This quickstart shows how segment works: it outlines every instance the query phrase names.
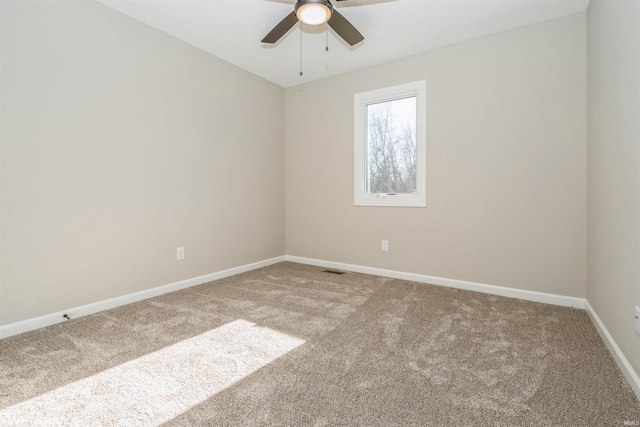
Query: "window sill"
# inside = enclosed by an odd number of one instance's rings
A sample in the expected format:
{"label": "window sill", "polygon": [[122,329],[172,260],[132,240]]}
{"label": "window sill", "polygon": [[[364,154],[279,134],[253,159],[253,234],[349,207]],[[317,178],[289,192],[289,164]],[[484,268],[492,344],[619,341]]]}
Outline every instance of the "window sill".
{"label": "window sill", "polygon": [[370,206],[393,207],[426,207],[426,200],[416,195],[393,195],[388,194],[384,195],[366,195],[354,198],[354,206]]}

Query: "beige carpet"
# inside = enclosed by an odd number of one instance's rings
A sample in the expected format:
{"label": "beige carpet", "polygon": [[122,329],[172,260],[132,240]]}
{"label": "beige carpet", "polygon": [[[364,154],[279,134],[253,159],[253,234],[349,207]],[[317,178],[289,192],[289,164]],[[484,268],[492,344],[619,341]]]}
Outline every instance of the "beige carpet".
{"label": "beige carpet", "polygon": [[354,273],[339,275],[323,272],[321,268],[283,262],[273,266],[48,327],[0,341],[0,426],[74,425],[79,426],[169,426],[180,425],[239,426],[445,426],[623,426],[640,422],[640,405],[584,311]]}

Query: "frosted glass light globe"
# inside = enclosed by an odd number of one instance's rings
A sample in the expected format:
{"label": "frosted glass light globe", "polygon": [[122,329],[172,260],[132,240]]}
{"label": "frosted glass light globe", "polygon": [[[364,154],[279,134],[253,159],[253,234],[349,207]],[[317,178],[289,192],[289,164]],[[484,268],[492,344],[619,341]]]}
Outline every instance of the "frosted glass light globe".
{"label": "frosted glass light globe", "polygon": [[309,25],[320,25],[325,23],[329,20],[331,16],[331,12],[329,8],[323,4],[315,3],[308,3],[301,6],[297,9],[296,14],[297,18],[302,22]]}

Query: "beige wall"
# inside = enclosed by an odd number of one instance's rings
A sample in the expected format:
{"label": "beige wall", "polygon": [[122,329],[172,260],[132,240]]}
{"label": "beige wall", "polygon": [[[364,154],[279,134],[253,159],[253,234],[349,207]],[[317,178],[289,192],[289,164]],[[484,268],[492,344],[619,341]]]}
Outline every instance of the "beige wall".
{"label": "beige wall", "polygon": [[[284,248],[284,90],[279,87],[97,3],[72,1],[18,2],[1,1],[1,205],[1,253],[0,325],[6,324],[282,255]],[[176,247],[186,247],[186,260],[176,262]]]}
{"label": "beige wall", "polygon": [[634,305],[640,306],[640,1],[609,1],[591,0],[588,11],[588,272],[587,299],[603,322],[635,370],[640,373],[640,336],[635,333],[633,327]]}
{"label": "beige wall", "polygon": [[[22,320],[284,254],[286,205],[286,254],[574,296],[586,295],[585,14],[579,14],[477,39],[283,91],[278,87],[95,2],[6,2],[1,2],[1,224],[0,325]],[[353,94],[424,78],[428,85],[427,208],[353,207]],[[186,261],[175,262],[175,248],[186,246]],[[380,239],[390,240],[390,252],[380,252]]]}
{"label": "beige wall", "polygon": [[[437,49],[422,54],[292,88],[286,90],[286,254],[578,297],[585,297],[586,267],[586,18],[585,12]],[[427,80],[427,208],[353,207],[353,94],[420,79]],[[380,251],[381,239],[389,239],[390,251]]]}

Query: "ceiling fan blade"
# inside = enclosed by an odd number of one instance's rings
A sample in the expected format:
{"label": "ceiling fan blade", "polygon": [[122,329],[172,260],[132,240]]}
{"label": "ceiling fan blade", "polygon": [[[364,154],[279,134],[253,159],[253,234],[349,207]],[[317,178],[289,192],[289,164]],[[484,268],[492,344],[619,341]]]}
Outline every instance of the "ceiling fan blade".
{"label": "ceiling fan blade", "polygon": [[365,39],[360,32],[342,15],[334,9],[328,23],[334,31],[350,45],[353,46],[358,43]]}
{"label": "ceiling fan blade", "polygon": [[262,41],[262,43],[275,43],[291,29],[298,21],[295,11],[288,15],[279,23],[266,35]]}

